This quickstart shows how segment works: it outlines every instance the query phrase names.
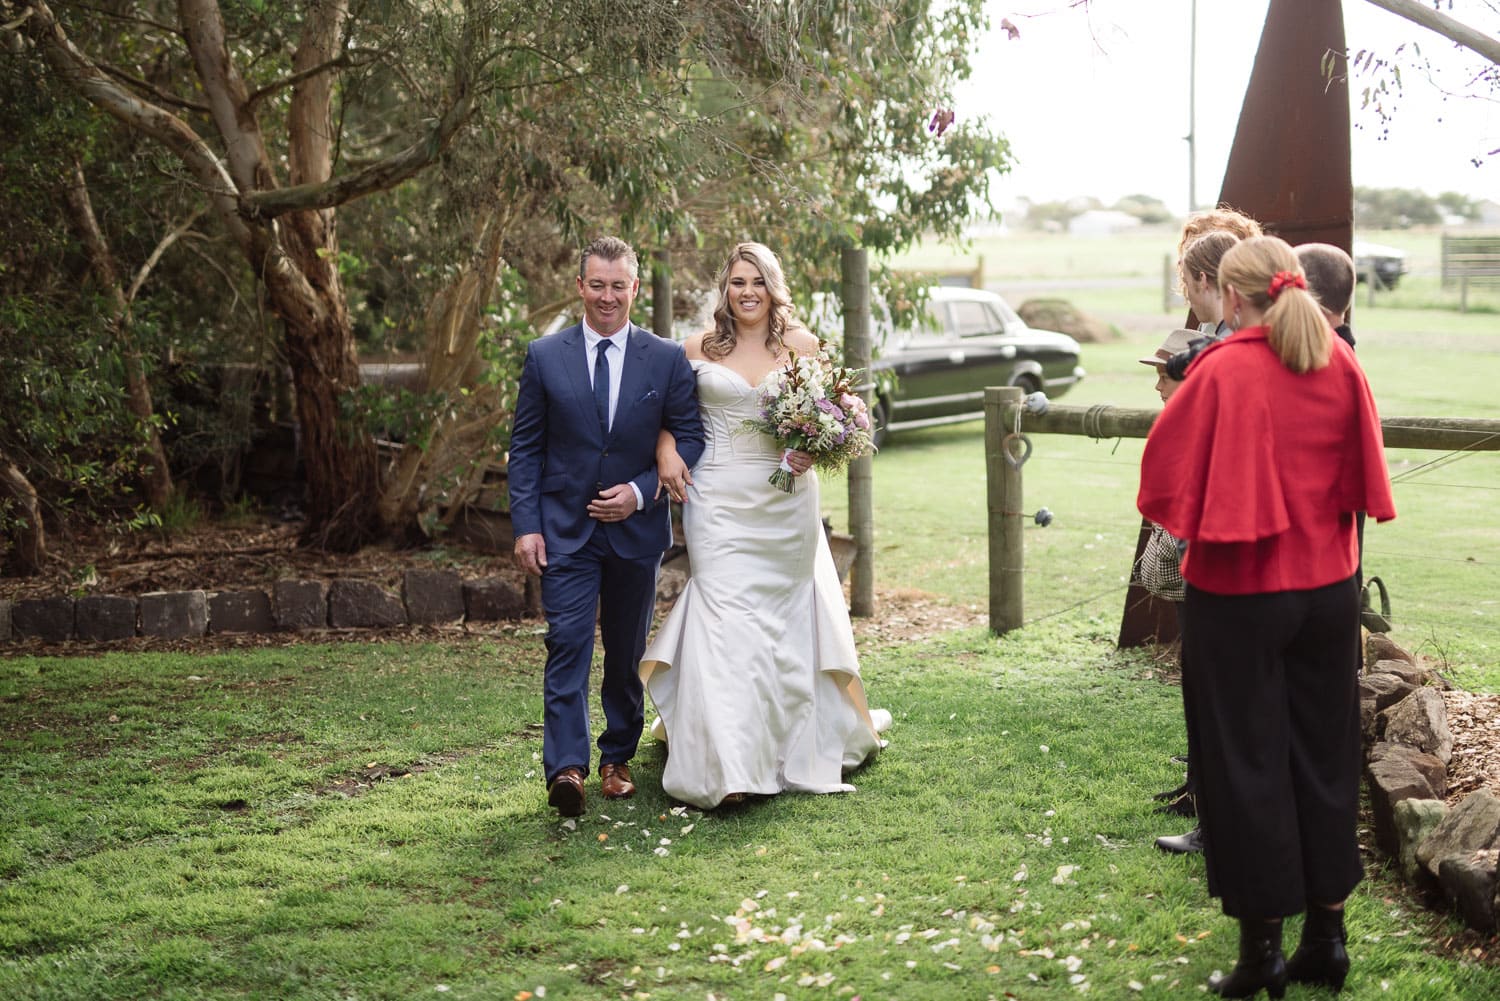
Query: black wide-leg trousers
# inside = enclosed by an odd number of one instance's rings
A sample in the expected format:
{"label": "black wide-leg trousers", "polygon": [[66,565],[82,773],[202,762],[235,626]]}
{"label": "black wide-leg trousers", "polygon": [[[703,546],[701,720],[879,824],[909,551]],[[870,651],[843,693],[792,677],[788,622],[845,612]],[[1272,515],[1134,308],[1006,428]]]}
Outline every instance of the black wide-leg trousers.
{"label": "black wide-leg trousers", "polygon": [[1221,898],[1224,913],[1237,918],[1276,918],[1303,912],[1309,904],[1330,905],[1343,901],[1362,876],[1356,833],[1360,770],[1360,739],[1356,675],[1349,670],[1349,651],[1359,640],[1358,586],[1354,577],[1317,589],[1250,595],[1218,595],[1186,587],[1183,696],[1187,700],[1199,819],[1205,834],[1209,892]]}

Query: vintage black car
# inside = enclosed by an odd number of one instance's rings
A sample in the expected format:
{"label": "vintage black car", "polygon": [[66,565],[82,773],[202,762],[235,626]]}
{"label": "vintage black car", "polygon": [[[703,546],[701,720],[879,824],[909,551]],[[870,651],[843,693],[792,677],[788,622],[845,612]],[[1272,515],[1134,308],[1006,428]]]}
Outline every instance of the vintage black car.
{"label": "vintage black car", "polygon": [[1040,391],[1053,398],[1063,395],[1084,376],[1078,342],[1066,334],[1029,327],[1000,295],[985,290],[938,285],[929,290],[928,311],[932,323],[899,329],[878,320],[881,310],[876,308],[875,355],[872,365],[876,399],[877,445],[891,432],[982,418],[984,388],[992,386],[1017,386],[1029,393]]}

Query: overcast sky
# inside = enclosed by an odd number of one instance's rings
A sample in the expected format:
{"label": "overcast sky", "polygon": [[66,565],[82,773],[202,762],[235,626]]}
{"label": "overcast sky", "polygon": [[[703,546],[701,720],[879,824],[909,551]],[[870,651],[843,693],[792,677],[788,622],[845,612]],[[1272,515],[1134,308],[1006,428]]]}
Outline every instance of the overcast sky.
{"label": "overcast sky", "polygon": [[[1125,195],[1140,193],[1162,198],[1175,212],[1187,209],[1189,101],[1188,53],[1192,0],[1092,0],[1086,10],[1068,10],[1062,0],[989,0],[992,30],[980,48],[974,76],[959,92],[959,117],[983,115],[1010,141],[1017,164],[995,187],[996,204],[1002,207],[1023,196],[1037,202],[1091,194],[1108,204]],[[1353,181],[1356,185],[1418,188],[1433,194],[1448,190],[1500,201],[1500,155],[1483,155],[1500,147],[1500,95],[1462,96],[1465,82],[1485,63],[1479,56],[1364,0],[1344,0],[1346,40],[1351,53],[1366,48],[1392,55],[1401,43],[1415,43],[1440,70],[1438,81],[1452,96],[1410,72],[1393,121],[1383,126],[1373,111],[1359,109],[1359,92],[1370,80],[1351,80]],[[1218,193],[1269,0],[1197,0],[1196,194],[1199,205],[1211,204]],[[1468,12],[1470,25],[1500,35],[1494,12],[1477,0],[1458,0],[1454,14]],[[1020,29],[1020,38],[1008,41],[998,24],[1006,16]]]}

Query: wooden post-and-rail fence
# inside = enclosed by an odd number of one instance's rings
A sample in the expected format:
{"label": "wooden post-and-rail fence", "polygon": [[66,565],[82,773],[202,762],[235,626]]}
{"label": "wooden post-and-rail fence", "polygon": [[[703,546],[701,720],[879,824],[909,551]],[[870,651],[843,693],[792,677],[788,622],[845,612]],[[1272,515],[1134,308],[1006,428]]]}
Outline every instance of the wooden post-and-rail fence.
{"label": "wooden post-and-rail fence", "polygon": [[[1063,406],[1049,402],[1043,414],[1027,410],[1024,391],[1015,387],[990,387],[984,393],[989,555],[989,608],[991,633],[1002,634],[1023,625],[1023,581],[1024,561],[1022,467],[1033,445],[1024,435],[1043,433],[1081,435],[1098,439],[1146,437],[1161,410],[1131,409],[1108,406]],[[1382,422],[1385,447],[1455,451],[1500,451],[1500,420],[1488,419],[1418,417],[1385,417]]]}

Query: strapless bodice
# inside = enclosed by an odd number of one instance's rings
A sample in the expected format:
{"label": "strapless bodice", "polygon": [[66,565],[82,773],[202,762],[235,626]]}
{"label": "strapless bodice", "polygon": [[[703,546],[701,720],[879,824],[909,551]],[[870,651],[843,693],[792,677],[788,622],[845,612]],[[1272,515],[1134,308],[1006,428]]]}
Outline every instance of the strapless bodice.
{"label": "strapless bodice", "polygon": [[690,362],[697,378],[700,412],[702,416],[706,443],[702,461],[709,463],[726,461],[737,455],[742,457],[775,455],[779,461],[780,452],[771,436],[746,430],[743,422],[759,417],[759,390],[737,372],[720,363],[695,358]]}

